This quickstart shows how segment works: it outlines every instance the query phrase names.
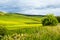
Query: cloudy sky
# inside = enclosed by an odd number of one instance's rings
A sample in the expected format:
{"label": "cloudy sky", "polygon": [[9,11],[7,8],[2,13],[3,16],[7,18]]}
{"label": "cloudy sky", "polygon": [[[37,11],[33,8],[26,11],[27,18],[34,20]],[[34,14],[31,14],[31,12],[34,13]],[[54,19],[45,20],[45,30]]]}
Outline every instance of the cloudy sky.
{"label": "cloudy sky", "polygon": [[34,15],[44,15],[50,13],[54,13],[56,15],[60,15],[60,0],[0,0],[0,11],[11,12],[15,12],[27,14]]}

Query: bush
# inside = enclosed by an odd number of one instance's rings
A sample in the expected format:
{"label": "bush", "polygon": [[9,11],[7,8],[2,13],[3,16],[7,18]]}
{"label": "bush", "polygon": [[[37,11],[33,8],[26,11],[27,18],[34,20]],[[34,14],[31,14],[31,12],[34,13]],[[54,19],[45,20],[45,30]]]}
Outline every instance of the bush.
{"label": "bush", "polygon": [[7,29],[5,27],[1,26],[0,27],[0,39],[6,35],[7,31]]}
{"label": "bush", "polygon": [[43,18],[42,23],[44,26],[48,26],[49,25],[54,26],[58,24],[58,21],[54,15],[50,14],[49,15],[45,15],[47,16]]}
{"label": "bush", "polygon": [[58,16],[56,17],[59,23],[60,23],[60,16]]}

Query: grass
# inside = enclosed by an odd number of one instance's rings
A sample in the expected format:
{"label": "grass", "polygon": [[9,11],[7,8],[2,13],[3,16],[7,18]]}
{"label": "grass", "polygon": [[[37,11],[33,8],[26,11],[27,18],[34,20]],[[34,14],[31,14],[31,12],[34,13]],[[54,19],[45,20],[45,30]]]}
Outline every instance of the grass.
{"label": "grass", "polygon": [[36,16],[38,17],[34,16],[36,17],[32,16],[33,17],[24,15],[12,14],[8,14],[6,15],[0,15],[0,25],[1,25],[7,28],[8,30],[7,31],[7,35],[3,36],[5,37],[1,39],[4,40],[60,40],[60,25],[56,26],[42,26],[41,22],[41,18],[43,17],[40,17]]}
{"label": "grass", "polygon": [[[20,28],[20,29],[16,29],[16,30],[9,30],[9,32],[8,32],[9,36],[5,36],[5,39],[6,39],[6,37],[7,37],[8,40],[10,38],[10,40],[12,39],[13,40],[14,39],[14,37],[17,37],[15,38],[16,40],[60,40],[60,27],[55,27],[55,26],[52,27],[52,26],[44,26],[44,27],[39,26],[41,27],[23,28],[23,29]],[[15,35],[15,36],[14,35]],[[18,37],[18,38],[17,38]]]}
{"label": "grass", "polygon": [[13,14],[14,15],[10,14],[8,15],[0,15],[0,25],[2,25],[6,27],[6,28],[10,30],[18,28],[26,28],[30,27],[28,28],[40,26],[42,25],[40,21],[38,20],[42,20],[41,19],[37,17],[33,17],[21,15],[19,15],[15,14],[17,15]]}

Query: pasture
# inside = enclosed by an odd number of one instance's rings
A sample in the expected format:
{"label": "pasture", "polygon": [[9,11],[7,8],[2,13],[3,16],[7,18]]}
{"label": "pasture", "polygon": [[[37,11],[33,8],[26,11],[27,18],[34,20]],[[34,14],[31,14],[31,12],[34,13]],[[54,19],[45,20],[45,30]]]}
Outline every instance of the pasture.
{"label": "pasture", "polygon": [[41,21],[42,17],[36,16],[29,16],[16,14],[6,14],[4,15],[0,15],[0,26],[3,26],[7,28],[7,34],[1,39],[4,40],[60,40],[60,25],[54,26],[42,26]]}
{"label": "pasture", "polygon": [[42,25],[40,21],[41,19],[37,17],[32,17],[21,15],[14,15],[8,14],[10,15],[4,15],[0,16],[0,25],[2,25],[6,27],[6,28],[11,30],[17,28],[21,28],[34,27],[41,26]]}

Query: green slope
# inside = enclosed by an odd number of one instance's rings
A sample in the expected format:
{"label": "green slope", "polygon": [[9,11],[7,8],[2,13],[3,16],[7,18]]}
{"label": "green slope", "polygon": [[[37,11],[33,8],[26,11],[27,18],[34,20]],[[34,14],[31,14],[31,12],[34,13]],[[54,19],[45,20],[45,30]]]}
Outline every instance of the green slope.
{"label": "green slope", "polygon": [[[24,28],[27,27],[28,28],[29,27],[30,28],[30,27],[37,27],[37,26],[41,26],[41,24],[40,23],[42,23],[40,22],[41,18],[40,17],[31,17],[32,16],[20,15],[20,14],[4,14],[4,15],[2,15],[0,14],[0,25],[6,26],[7,28],[9,28],[9,29],[12,28],[12,29],[14,28],[15,30],[16,28]],[[14,27],[12,28],[12,27]]]}

